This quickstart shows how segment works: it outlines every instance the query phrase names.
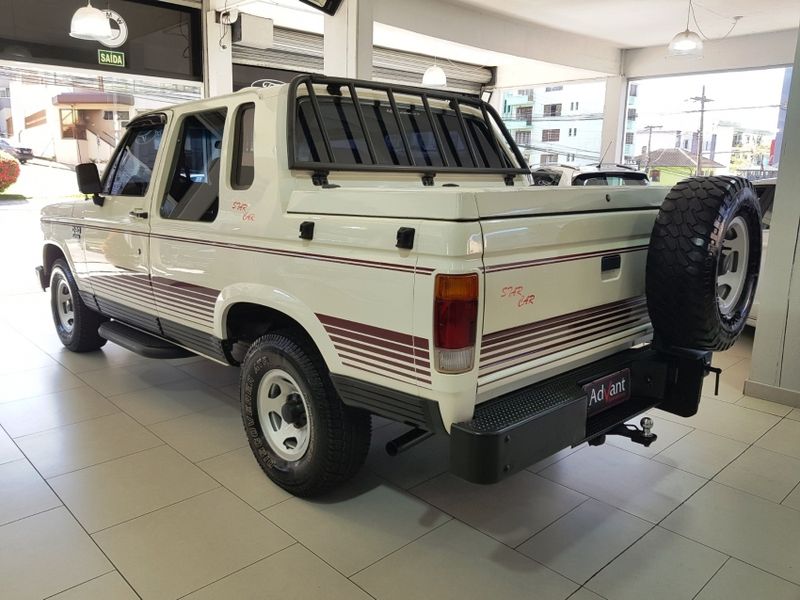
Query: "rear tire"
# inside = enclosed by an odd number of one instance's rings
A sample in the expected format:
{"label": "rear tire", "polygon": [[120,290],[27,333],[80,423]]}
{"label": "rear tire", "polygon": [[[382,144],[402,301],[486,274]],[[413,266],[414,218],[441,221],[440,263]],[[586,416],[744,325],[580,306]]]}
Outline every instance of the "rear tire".
{"label": "rear tire", "polygon": [[663,202],[653,229],[647,258],[646,291],[649,312],[657,340],[674,347],[706,351],[722,351],[732,346],[745,326],[755,294],[762,248],[761,214],[753,188],[748,180],[738,177],[692,177],[675,185]]}
{"label": "rear tire", "polygon": [[67,263],[64,259],[56,259],[51,268],[50,286],[51,296],[51,309],[56,331],[63,345],[71,351],[80,353],[94,351],[105,345],[107,341],[98,334],[98,328],[106,319],[86,306],[81,297],[76,283]]}
{"label": "rear tire", "polygon": [[265,335],[253,342],[242,363],[240,389],[243,422],[252,451],[263,470],[272,481],[294,495],[304,497],[317,496],[349,480],[363,465],[369,448],[371,435],[371,416],[367,412],[345,406],[339,398],[332,384],[323,360],[303,334],[293,331],[283,331]]}

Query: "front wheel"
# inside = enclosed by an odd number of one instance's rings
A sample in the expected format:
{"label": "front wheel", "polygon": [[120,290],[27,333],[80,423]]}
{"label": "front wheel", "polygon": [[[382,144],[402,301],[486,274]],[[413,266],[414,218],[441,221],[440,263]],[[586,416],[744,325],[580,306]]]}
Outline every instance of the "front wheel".
{"label": "front wheel", "polygon": [[252,344],[242,363],[240,389],[243,421],[250,446],[261,467],[273,482],[296,496],[313,497],[325,492],[351,478],[363,464],[370,446],[371,428],[370,415],[363,411],[345,406],[339,398],[329,378],[324,362],[305,336],[292,330],[264,335]]}
{"label": "front wheel", "polygon": [[105,345],[106,340],[99,335],[98,329],[104,318],[87,307],[81,298],[77,285],[65,260],[59,258],[52,264],[50,282],[52,315],[56,331],[63,345],[68,349],[74,352],[87,352],[96,350]]}

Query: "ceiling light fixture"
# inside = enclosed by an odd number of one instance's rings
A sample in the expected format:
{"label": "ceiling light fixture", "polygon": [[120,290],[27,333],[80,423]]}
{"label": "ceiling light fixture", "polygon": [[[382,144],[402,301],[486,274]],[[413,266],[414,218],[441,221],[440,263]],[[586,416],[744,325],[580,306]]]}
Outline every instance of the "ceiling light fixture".
{"label": "ceiling light fixture", "polygon": [[693,10],[692,0],[689,0],[689,5],[687,15],[686,29],[673,37],[668,46],[669,56],[702,57],[703,53],[703,41],[699,35],[689,29],[689,25]]}
{"label": "ceiling light fixture", "polygon": [[88,0],[87,6],[79,8],[72,17],[69,36],[79,39],[97,41],[101,42],[109,39],[114,36],[109,19],[105,12],[91,5],[91,0]]}
{"label": "ceiling light fixture", "polygon": [[444,70],[435,63],[427,69],[423,75],[422,80],[422,85],[429,87],[445,87],[447,84],[447,79]]}

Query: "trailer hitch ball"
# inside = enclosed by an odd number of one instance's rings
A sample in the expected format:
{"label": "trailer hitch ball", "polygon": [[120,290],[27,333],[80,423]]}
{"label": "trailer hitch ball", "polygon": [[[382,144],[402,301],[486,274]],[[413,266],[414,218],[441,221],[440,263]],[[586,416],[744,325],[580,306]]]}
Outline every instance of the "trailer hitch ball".
{"label": "trailer hitch ball", "polygon": [[640,425],[642,429],[642,437],[647,438],[652,438],[654,434],[652,433],[652,429],[654,425],[653,419],[649,417],[643,417],[640,421]]}

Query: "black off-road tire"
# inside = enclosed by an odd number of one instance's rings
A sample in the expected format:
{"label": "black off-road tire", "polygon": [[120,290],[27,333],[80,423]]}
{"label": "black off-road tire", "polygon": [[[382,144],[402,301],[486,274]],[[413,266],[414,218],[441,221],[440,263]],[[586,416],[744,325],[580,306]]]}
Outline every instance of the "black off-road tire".
{"label": "black off-road tire", "polygon": [[[367,412],[344,405],[335,390],[323,360],[313,345],[302,332],[287,330],[267,334],[257,339],[250,347],[241,365],[240,388],[242,416],[247,437],[251,448],[262,469],[272,481],[295,496],[306,497],[318,496],[347,481],[357,473],[365,461],[371,440],[371,415]],[[308,448],[301,458],[290,462],[280,457],[273,449],[265,436],[258,413],[258,392],[261,381],[270,371],[280,369],[292,376],[299,386],[307,405],[306,417],[310,426]]]}
{"label": "black off-road tire", "polygon": [[[52,265],[50,278],[51,310],[56,331],[62,344],[71,351],[78,353],[94,351],[105,345],[107,341],[98,334],[98,328],[107,319],[96,312],[87,307],[80,295],[79,290],[69,267],[64,259],[56,259]],[[64,327],[59,316],[57,294],[62,283],[67,285],[71,294],[73,313],[73,322],[71,331]]]}
{"label": "black off-road tire", "polygon": [[[653,229],[647,258],[646,289],[648,307],[657,340],[670,346],[706,351],[722,351],[732,346],[744,327],[755,295],[762,248],[761,216],[755,192],[749,181],[739,177],[714,176],[689,178],[675,185],[662,204]],[[738,261],[746,260],[747,270],[741,295],[731,308],[723,313],[718,299],[717,278],[726,256],[724,249],[731,222],[738,217],[743,221],[750,241],[747,256],[737,257]]]}

